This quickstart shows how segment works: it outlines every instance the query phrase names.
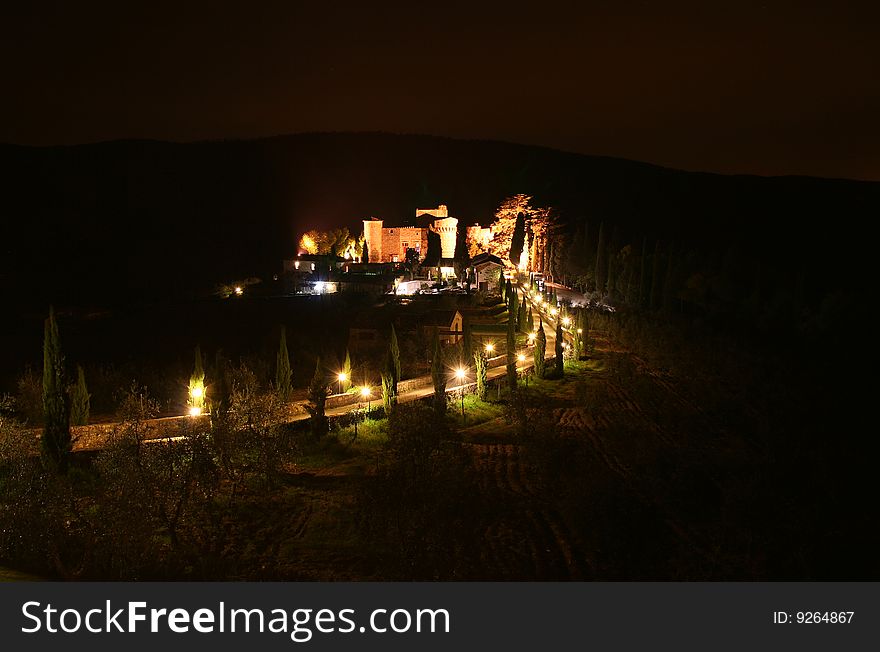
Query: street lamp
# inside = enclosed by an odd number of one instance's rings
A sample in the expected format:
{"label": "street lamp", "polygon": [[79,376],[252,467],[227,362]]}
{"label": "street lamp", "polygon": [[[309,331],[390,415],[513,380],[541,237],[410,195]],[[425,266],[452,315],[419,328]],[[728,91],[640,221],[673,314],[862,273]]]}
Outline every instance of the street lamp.
{"label": "street lamp", "polygon": [[345,383],[348,379],[348,375],[344,372],[339,372],[337,378],[338,378],[339,388],[339,393],[342,394],[342,389],[343,383]]}
{"label": "street lamp", "polygon": [[465,421],[464,394],[464,381],[466,374],[465,369],[460,367],[455,372],[455,377],[459,380],[460,384],[460,394],[461,402],[462,420],[464,426]]}
{"label": "street lamp", "polygon": [[360,391],[360,395],[362,400],[366,400],[368,404],[367,411],[367,415],[369,415],[371,398],[371,391],[369,386],[363,386]]}
{"label": "street lamp", "polygon": [[[518,361],[521,363],[525,363],[526,357],[524,353],[519,353],[517,357]],[[523,372],[523,373],[525,377],[527,389],[528,387],[528,372],[524,367]]]}
{"label": "street lamp", "polygon": [[487,354],[491,354],[494,350],[494,344],[490,342],[485,345],[485,350]]}

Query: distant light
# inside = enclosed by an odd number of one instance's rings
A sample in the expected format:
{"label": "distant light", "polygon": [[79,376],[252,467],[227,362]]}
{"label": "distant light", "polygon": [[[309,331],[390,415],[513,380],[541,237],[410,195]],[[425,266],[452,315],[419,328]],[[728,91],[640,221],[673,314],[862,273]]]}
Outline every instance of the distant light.
{"label": "distant light", "polygon": [[495,347],[493,343],[486,343],[485,348],[486,352],[489,353],[493,352]]}
{"label": "distant light", "polygon": [[460,380],[464,379],[466,374],[465,370],[462,368],[457,368],[455,372],[455,377]]}
{"label": "distant light", "polygon": [[564,317],[562,321],[563,323],[563,325],[568,326],[571,324],[571,319],[568,317]]}
{"label": "distant light", "polygon": [[341,371],[338,375],[338,381],[343,382],[347,381],[348,377],[346,373],[342,372]]}
{"label": "distant light", "polygon": [[551,315],[555,316],[558,314],[558,310],[556,308],[552,308],[550,312],[551,312]]}
{"label": "distant light", "polygon": [[200,416],[202,413],[202,408],[197,406],[193,406],[191,407],[190,407],[188,412],[189,416],[193,417]]}
{"label": "distant light", "polygon": [[529,343],[533,343],[536,337],[536,333],[534,332],[532,332],[528,334],[528,339]]}
{"label": "distant light", "polygon": [[324,289],[324,282],[320,281],[319,281],[314,284],[314,289],[317,294],[319,294],[323,293]]}
{"label": "distant light", "polygon": [[360,394],[363,398],[367,398],[371,396],[371,391],[369,387],[365,386],[363,386],[360,390]]}
{"label": "distant light", "polygon": [[582,334],[583,330],[582,328],[578,328],[577,331],[578,334]]}
{"label": "distant light", "polygon": [[243,288],[240,286],[235,286],[234,291],[236,295],[242,295],[243,293]]}
{"label": "distant light", "polygon": [[518,360],[519,362],[523,362],[526,360],[526,356],[522,353],[518,354]]}

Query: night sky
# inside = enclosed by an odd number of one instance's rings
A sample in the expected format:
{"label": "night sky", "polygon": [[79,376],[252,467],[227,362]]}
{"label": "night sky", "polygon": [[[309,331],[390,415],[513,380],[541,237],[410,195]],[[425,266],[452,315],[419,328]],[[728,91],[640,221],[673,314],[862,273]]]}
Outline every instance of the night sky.
{"label": "night sky", "polygon": [[129,138],[188,140],[255,137],[310,131],[382,131],[496,139],[641,160],[687,169],[758,174],[805,174],[880,180],[880,3],[789,1],[609,2],[445,2],[355,3],[315,2],[67,2],[5,3],[0,13],[0,142],[47,145]]}

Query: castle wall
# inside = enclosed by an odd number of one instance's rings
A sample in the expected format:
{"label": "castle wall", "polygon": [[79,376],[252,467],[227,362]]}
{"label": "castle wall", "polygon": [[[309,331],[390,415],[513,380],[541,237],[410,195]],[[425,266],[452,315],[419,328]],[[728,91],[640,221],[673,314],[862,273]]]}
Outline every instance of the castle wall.
{"label": "castle wall", "polygon": [[397,261],[401,261],[400,252],[400,228],[394,227],[383,228],[381,233],[382,243],[382,258],[380,262],[393,262],[396,256]]}

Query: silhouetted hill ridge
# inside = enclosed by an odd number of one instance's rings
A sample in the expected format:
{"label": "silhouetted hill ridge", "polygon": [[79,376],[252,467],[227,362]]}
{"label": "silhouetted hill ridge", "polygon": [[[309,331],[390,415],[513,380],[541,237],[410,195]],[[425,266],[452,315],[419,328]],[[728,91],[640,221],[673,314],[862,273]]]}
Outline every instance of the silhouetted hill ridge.
{"label": "silhouetted hill ridge", "polygon": [[416,208],[448,204],[451,214],[467,222],[489,223],[500,200],[520,192],[534,195],[536,203],[554,206],[569,228],[582,220],[618,228],[621,239],[674,241],[722,253],[735,246],[776,264],[825,256],[829,265],[852,265],[867,245],[860,232],[864,220],[876,216],[880,207],[880,183],[804,177],[729,176],[678,170],[616,158],[590,156],[511,143],[377,133],[320,133],[265,138],[184,143],[138,140],[59,147],[0,146],[0,206],[4,227],[0,276],[12,299],[31,304],[113,302],[168,296],[184,297],[208,291],[218,281],[277,272],[282,258],[294,252],[298,235],[306,229],[344,226],[359,230],[361,220],[375,215],[394,225],[410,222]]}

